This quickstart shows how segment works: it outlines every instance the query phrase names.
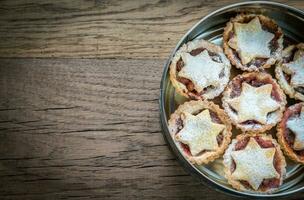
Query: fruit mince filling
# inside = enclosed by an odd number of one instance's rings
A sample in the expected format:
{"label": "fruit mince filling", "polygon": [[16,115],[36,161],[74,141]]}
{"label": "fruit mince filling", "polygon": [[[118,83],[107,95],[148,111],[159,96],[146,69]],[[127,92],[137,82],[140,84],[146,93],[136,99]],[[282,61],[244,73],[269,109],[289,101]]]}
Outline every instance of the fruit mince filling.
{"label": "fruit mince filling", "polygon": [[[280,179],[278,178],[272,178],[270,179],[264,179],[260,186],[259,185],[259,190],[264,191],[265,191],[271,188],[275,188],[279,187],[280,183]],[[275,147],[271,140],[264,140],[262,137],[258,136],[254,136],[254,138],[256,141],[261,147],[262,148],[268,148]],[[234,151],[237,151],[245,149],[249,141],[250,137],[247,137],[237,142],[235,146]],[[281,161],[278,155],[277,150],[274,156],[273,164],[277,172],[281,175]],[[243,180],[239,182],[245,187],[251,189],[253,189],[250,184],[246,181],[243,181]],[[230,169],[232,173],[235,171],[236,167],[236,164],[233,160],[232,164],[231,169]]]}
{"label": "fruit mince filling", "polygon": [[[260,19],[260,22],[262,26],[262,29],[269,32],[274,34],[274,38],[269,42],[269,47],[271,51],[271,55],[272,54],[279,48],[279,43],[278,41],[282,34],[278,29],[278,27],[276,24],[263,20]],[[247,67],[251,67],[249,66],[253,65],[259,68],[260,67],[261,67],[267,62],[268,58],[255,58],[250,62],[245,65]],[[239,54],[235,49],[231,48],[231,49],[236,60],[238,60],[241,64],[241,58],[240,60]],[[249,16],[251,17],[246,17],[241,21],[238,22],[240,23],[248,23],[255,17]],[[229,40],[236,36],[235,35],[235,34],[233,29],[232,29],[229,34]]]}
{"label": "fruit mince filling", "polygon": [[[293,149],[293,148],[295,137],[294,133],[289,129],[287,127],[287,121],[291,118],[300,116],[301,110],[302,105],[300,104],[295,106],[291,109],[287,109],[285,113],[284,114],[283,118],[281,122],[282,128],[284,131],[284,137],[289,148]],[[304,157],[304,150],[292,150],[299,156]]]}

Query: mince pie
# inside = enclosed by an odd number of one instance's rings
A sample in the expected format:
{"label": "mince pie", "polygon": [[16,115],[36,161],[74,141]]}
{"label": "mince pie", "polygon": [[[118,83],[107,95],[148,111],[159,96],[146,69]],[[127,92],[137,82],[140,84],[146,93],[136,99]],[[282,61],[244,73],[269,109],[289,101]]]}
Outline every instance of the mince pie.
{"label": "mince pie", "polygon": [[299,103],[289,107],[285,112],[282,119],[277,128],[277,136],[279,143],[280,143],[283,150],[288,157],[297,162],[304,164],[304,103]]}
{"label": "mince pie", "polygon": [[271,128],[279,122],[283,114],[286,103],[286,99],[285,95],[276,82],[269,74],[258,72],[251,72],[238,75],[232,79],[224,91],[222,100],[223,102],[223,106],[225,110],[234,124],[243,131],[249,131],[262,132]]}
{"label": "mince pie", "polygon": [[292,45],[283,50],[282,56],[282,60],[276,65],[275,73],[276,71],[276,79],[277,77],[279,83],[285,92],[292,98],[298,99],[302,101],[304,101],[304,43],[301,43],[297,45]]}
{"label": "mince pie", "polygon": [[202,164],[206,164],[214,160],[224,153],[224,152],[231,140],[231,131],[232,127],[224,111],[215,104],[207,101],[197,100],[199,101],[193,101],[187,102],[179,106],[179,107],[171,116],[168,125],[170,133],[179,149],[182,153],[191,163]]}
{"label": "mince pie", "polygon": [[232,142],[229,146],[224,155],[224,168],[225,176],[232,187],[238,190],[243,191],[259,193],[270,193],[276,191],[282,183],[284,177],[286,172],[286,162],[279,145],[272,137],[265,134],[242,134],[237,136],[237,138],[232,140]]}
{"label": "mince pie", "polygon": [[187,43],[182,46],[176,53],[171,62],[170,67],[170,79],[173,85],[176,89],[178,93],[188,98],[195,99],[211,99],[219,95],[223,91],[229,80],[231,66],[229,61],[224,54],[222,49],[218,46],[204,40],[195,40]]}
{"label": "mince pie", "polygon": [[231,63],[242,70],[249,71],[256,71],[268,68],[276,62],[276,60],[280,58],[280,55],[283,48],[283,32],[273,20],[267,17],[262,15],[257,15],[251,14],[247,15],[241,14],[230,20],[224,30],[223,39],[223,45],[224,51]]}

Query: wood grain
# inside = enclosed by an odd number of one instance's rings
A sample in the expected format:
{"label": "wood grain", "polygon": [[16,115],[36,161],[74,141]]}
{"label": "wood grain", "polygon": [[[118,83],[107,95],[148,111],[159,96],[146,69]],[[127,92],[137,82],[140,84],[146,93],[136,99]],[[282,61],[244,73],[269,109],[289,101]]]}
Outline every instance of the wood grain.
{"label": "wood grain", "polygon": [[126,198],[135,199],[157,199],[164,197],[171,199],[191,199],[195,197],[204,197],[207,192],[212,196],[208,199],[216,199],[224,195],[202,186],[187,174],[183,170],[173,155],[169,150],[162,136],[159,123],[158,98],[160,77],[163,62],[133,60],[129,61],[108,60],[58,59],[2,59],[0,63],[0,79],[1,83],[0,94],[0,173],[1,183],[6,183],[0,187],[1,199],[66,199],[70,198],[77,199],[85,198],[92,199],[122,199]]}
{"label": "wood grain", "polygon": [[[118,0],[114,1],[106,0],[59,0],[49,1],[45,0],[39,1],[19,0],[17,1],[5,0],[0,1],[0,57],[49,57],[116,58],[150,58],[163,59],[167,57],[181,37],[185,34],[187,30],[207,14],[221,7],[238,1],[234,0],[219,0],[215,1],[205,0],[199,1],[181,0],[177,1],[155,0],[150,1],[132,0]],[[280,0],[277,2],[282,2],[300,9],[304,9],[304,1],[300,0]]]}

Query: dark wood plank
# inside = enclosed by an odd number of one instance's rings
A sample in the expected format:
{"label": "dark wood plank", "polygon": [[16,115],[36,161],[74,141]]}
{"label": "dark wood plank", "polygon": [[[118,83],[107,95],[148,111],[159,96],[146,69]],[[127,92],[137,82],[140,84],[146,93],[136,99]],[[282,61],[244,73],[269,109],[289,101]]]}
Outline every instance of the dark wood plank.
{"label": "dark wood plank", "polygon": [[[204,16],[214,10],[237,1],[223,0],[211,1],[207,0],[195,1],[172,1],[154,0],[150,1],[130,0],[126,1],[122,0],[111,1],[107,0],[56,0],[52,1],[44,0],[40,1],[28,0],[20,0],[16,1],[6,0],[0,1],[0,57],[50,57],[117,58],[151,58],[162,59],[166,58],[180,38],[185,34],[187,30],[197,22]],[[279,1],[304,10],[304,1],[300,0],[279,0]]]}
{"label": "dark wood plank", "polygon": [[[159,124],[158,97],[160,77],[164,60],[182,35],[203,16],[215,9],[235,1],[220,0],[216,1],[137,1],[71,0],[39,1],[24,0],[16,1],[2,0],[0,4],[0,57],[25,57],[114,58],[105,60],[91,59],[0,59],[0,199],[161,199],[227,199],[227,196],[202,185],[184,171],[168,148],[162,136]],[[290,5],[303,9],[303,1],[292,1],[280,0]],[[298,194],[290,199],[302,199],[304,194]],[[117,58],[136,58],[136,60],[117,60]]]}
{"label": "dark wood plank", "polygon": [[165,197],[169,199],[190,199],[196,197],[210,197],[207,199],[217,199],[223,195],[201,185],[197,182],[184,171],[169,150],[162,136],[159,124],[158,99],[159,85],[163,62],[133,60],[125,61],[114,60],[50,59],[2,59],[0,64],[0,177],[2,186],[0,188],[1,199],[95,199],[121,199],[125,198],[134,199],[160,198]]}

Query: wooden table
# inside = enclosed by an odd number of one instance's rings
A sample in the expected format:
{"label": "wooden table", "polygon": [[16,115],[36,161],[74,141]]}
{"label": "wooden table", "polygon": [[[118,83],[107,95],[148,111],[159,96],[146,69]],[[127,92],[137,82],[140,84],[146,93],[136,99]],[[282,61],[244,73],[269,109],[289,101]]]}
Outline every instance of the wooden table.
{"label": "wooden table", "polygon": [[[0,199],[185,199],[205,199],[214,200],[227,199],[227,196],[201,184],[185,172],[169,149],[161,133],[158,104],[160,79],[165,60],[183,34],[206,14],[216,9],[236,1],[152,1],[69,0],[63,1],[6,0],[0,2],[0,185]],[[304,1],[286,1],[280,1],[304,10]],[[299,194],[293,199],[300,199],[304,194]]]}

